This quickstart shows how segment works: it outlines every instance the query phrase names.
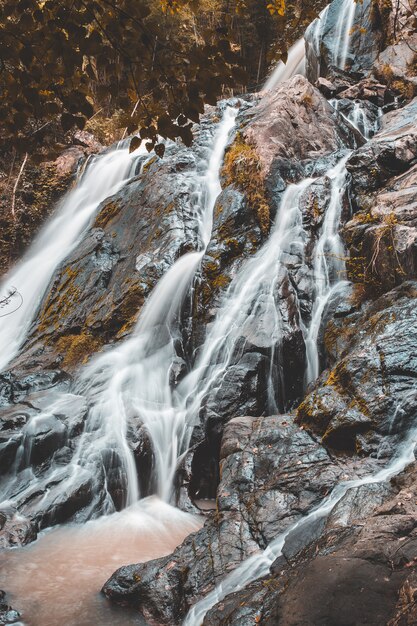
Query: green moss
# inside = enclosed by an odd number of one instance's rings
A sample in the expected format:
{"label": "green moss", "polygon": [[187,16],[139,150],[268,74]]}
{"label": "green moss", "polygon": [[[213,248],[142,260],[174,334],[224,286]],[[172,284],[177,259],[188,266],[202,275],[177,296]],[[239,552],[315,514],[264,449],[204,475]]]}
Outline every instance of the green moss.
{"label": "green moss", "polygon": [[270,214],[269,205],[266,194],[261,162],[259,157],[254,147],[248,143],[239,131],[234,142],[226,152],[222,173],[225,179],[227,185],[234,185],[239,189],[244,192],[250,205],[255,212],[256,217],[262,233],[264,235],[268,234],[270,227]]}
{"label": "green moss", "polygon": [[156,156],[154,156],[148,160],[143,166],[142,168],[142,172],[147,172],[151,167],[158,159],[158,157]]}
{"label": "green moss", "polygon": [[98,214],[96,218],[93,226],[97,228],[103,228],[119,213],[120,209],[120,203],[113,201],[109,201]]}
{"label": "green moss", "polygon": [[91,334],[83,332],[83,333],[76,335],[67,335],[62,337],[57,341],[56,346],[57,352],[62,353],[64,358],[63,357],[62,366],[66,369],[72,369],[81,364],[86,363],[89,357],[93,354],[97,352],[102,345],[102,342],[97,337],[93,337]]}

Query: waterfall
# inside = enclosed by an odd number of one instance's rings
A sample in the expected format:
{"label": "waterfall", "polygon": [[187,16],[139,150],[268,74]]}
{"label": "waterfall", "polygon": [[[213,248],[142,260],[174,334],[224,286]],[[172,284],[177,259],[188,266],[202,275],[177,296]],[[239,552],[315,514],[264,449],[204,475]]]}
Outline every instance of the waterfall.
{"label": "waterfall", "polygon": [[[349,53],[351,39],[353,32],[356,8],[357,3],[353,0],[342,0],[340,9],[337,19],[333,42],[330,51],[330,65],[340,69],[345,70]],[[316,80],[320,75],[321,43],[326,34],[331,19],[330,15],[331,5],[327,5],[320,14],[318,18],[312,22],[305,32],[305,38],[307,42],[307,48],[311,48],[314,59],[315,68],[313,73]],[[308,69],[311,69],[308,64]]]}
{"label": "waterfall", "polygon": [[[296,261],[302,262],[304,254],[305,233],[303,227],[300,199],[313,179],[306,179],[301,184],[288,186],[283,196],[279,212],[269,238],[258,252],[244,263],[225,293],[215,320],[208,332],[203,346],[193,369],[178,386],[177,393],[183,397],[190,413],[197,416],[203,400],[209,391],[218,387],[225,372],[231,363],[241,339],[248,339],[255,330],[264,347],[271,349],[271,363],[274,362],[274,352],[279,349],[282,336],[283,321],[279,306],[280,294],[280,285],[287,274],[284,258],[290,256]],[[270,403],[270,410],[276,410],[277,402],[271,383],[269,387]]]}
{"label": "waterfall", "polygon": [[379,130],[382,114],[382,108],[376,108],[376,114],[372,117],[369,113],[361,100],[355,100],[352,107],[346,115],[342,110],[344,101],[336,99],[330,99],[329,102],[334,109],[355,128],[359,131],[364,138],[368,140]]}
{"label": "waterfall", "polygon": [[[319,334],[325,309],[330,300],[348,284],[345,278],[346,272],[345,262],[346,252],[339,233],[341,219],[343,198],[346,188],[346,178],[347,174],[345,166],[349,153],[333,168],[325,174],[331,180],[330,198],[318,239],[313,252],[311,264],[312,268],[314,287],[312,302],[311,320],[304,334],[306,349],[307,366],[306,371],[306,384],[314,381],[320,373],[319,352]],[[329,100],[330,104],[368,140],[379,129],[381,110],[379,110],[374,120],[369,119],[362,101],[355,101],[347,115],[342,114],[339,107],[340,100]]]}
{"label": "waterfall", "polygon": [[7,306],[3,307],[0,319],[0,371],[5,369],[17,354],[25,340],[31,324],[51,279],[56,269],[75,247],[88,227],[101,202],[118,190],[135,171],[138,152],[130,154],[126,147],[109,151],[103,155],[92,158],[75,188],[67,194],[57,211],[44,227],[20,262],[6,275],[0,284],[0,293],[3,298],[11,292]]}
{"label": "waterfall", "polygon": [[72,474],[68,481],[75,480],[88,469],[93,477],[105,476],[104,512],[115,510],[110,491],[112,486],[126,493],[122,506],[133,504],[140,497],[135,460],[128,441],[129,431],[142,425],[151,441],[155,460],[156,493],[164,500],[170,500],[173,478],[179,457],[188,443],[189,426],[186,421],[186,409],[177,400],[170,383],[170,372],[176,357],[176,346],[181,330],[179,316],[182,305],[210,239],[214,204],[221,189],[219,176],[224,152],[230,133],[234,126],[237,109],[227,107],[216,132],[206,172],[203,177],[196,175],[196,189],[195,211],[199,226],[200,250],[182,255],[158,283],[142,311],[132,336],[96,358],[84,369],[75,385],[75,392],[86,396],[90,407],[83,434],[71,464]]}
{"label": "waterfall", "polygon": [[317,378],[320,372],[319,361],[319,351],[318,338],[324,310],[331,296],[345,284],[344,276],[345,270],[345,251],[339,232],[342,208],[342,201],[346,185],[346,172],[345,165],[349,155],[347,155],[332,169],[328,171],[326,175],[331,181],[330,198],[325,214],[321,231],[312,256],[312,266],[314,286],[311,319],[305,338],[307,363],[306,376],[306,382],[310,383]]}
{"label": "waterfall", "polygon": [[304,75],[305,71],[305,46],[304,37],[302,37],[288,50],[288,57],[286,63],[280,60],[266,81],[263,87],[263,91],[268,91],[274,88],[284,81],[289,79],[296,74],[300,74]]}
{"label": "waterfall", "polygon": [[342,69],[345,69],[347,58],[349,51],[349,47],[355,15],[356,8],[356,4],[355,0],[344,0],[340,14],[339,13],[335,36],[336,42],[332,57],[332,61],[335,66]]}

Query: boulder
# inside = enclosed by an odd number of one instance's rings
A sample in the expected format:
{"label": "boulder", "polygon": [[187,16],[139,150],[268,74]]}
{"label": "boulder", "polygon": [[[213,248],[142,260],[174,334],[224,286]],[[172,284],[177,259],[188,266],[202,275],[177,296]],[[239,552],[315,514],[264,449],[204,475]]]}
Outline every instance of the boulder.
{"label": "boulder", "polygon": [[279,558],[268,576],[253,583],[244,589],[228,596],[209,611],[203,621],[204,626],[248,625],[259,622],[270,626],[298,626],[302,624],[319,624],[325,626],[367,624],[371,626],[413,624],[416,618],[415,595],[417,575],[417,541],[415,521],[416,496],[415,491],[416,464],[414,463],[403,474],[384,487],[372,486],[374,494],[380,489],[385,489],[385,495],[371,496],[372,506],[368,506],[370,492],[363,498],[363,506],[356,508],[347,526],[335,529],[330,519],[320,538],[316,539],[299,552],[287,559]]}
{"label": "boulder", "polygon": [[233,419],[225,426],[220,453],[221,480],[217,493],[216,513],[209,513],[204,527],[189,537],[170,556],[146,563],[121,567],[104,585],[103,592],[111,601],[135,607],[149,620],[159,624],[179,624],[190,606],[200,597],[209,592],[218,581],[250,555],[265,547],[278,534],[321,499],[335,483],[343,470],[343,466],[334,464],[326,452],[305,432],[295,427],[288,416],[260,418],[246,417]]}
{"label": "boulder", "polygon": [[[398,442],[399,429],[397,423],[400,418],[404,427],[401,431],[400,440],[413,425],[413,417],[417,409],[415,389],[416,363],[414,352],[414,344],[417,338],[414,334],[416,310],[417,283],[406,283],[383,296],[379,300],[366,304],[360,316],[355,312],[345,316],[338,325],[333,324],[326,332],[325,343],[329,352],[333,352],[334,366],[323,373],[312,390],[297,409],[297,422],[320,436],[325,444],[337,450],[384,456],[394,449]],[[334,336],[344,336],[344,342],[333,344]]]}
{"label": "boulder", "polygon": [[351,197],[353,202],[354,216],[344,227],[344,237],[351,256],[348,265],[350,278],[356,283],[361,284],[367,295],[374,296],[389,290],[403,281],[415,278],[417,267],[417,194],[416,190],[417,172],[417,131],[414,118],[417,114],[417,98],[401,109],[390,113],[383,117],[382,129],[372,140],[352,154],[346,165],[351,177]]}

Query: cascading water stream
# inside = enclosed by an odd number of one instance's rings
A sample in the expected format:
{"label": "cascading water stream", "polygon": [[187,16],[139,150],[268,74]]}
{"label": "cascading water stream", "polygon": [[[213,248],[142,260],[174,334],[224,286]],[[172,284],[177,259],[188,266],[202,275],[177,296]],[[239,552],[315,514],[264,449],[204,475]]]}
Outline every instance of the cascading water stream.
{"label": "cascading water stream", "polygon": [[335,99],[330,99],[329,102],[334,109],[355,128],[359,131],[366,140],[368,140],[379,130],[382,113],[382,109],[378,107],[377,114],[374,119],[370,119],[364,106],[362,101],[358,100],[355,101],[352,108],[346,116],[341,109],[341,105],[343,101]]}
{"label": "cascading water stream", "polygon": [[214,204],[221,190],[219,174],[225,148],[237,114],[237,109],[227,107],[217,130],[206,173],[197,183],[197,189],[195,210],[198,221],[201,244],[199,250],[185,254],[171,267],[153,291],[140,316],[134,333],[128,340],[96,358],[84,371],[78,385],[78,391],[87,396],[92,406],[87,420],[84,434],[73,462],[75,466],[84,467],[96,462],[97,453],[110,450],[114,460],[114,469],[119,468],[121,482],[127,482],[127,506],[138,500],[139,494],[136,464],[127,439],[128,430],[135,424],[143,425],[151,441],[155,461],[156,493],[164,500],[169,501],[178,458],[188,443],[186,439],[187,428],[185,407],[177,404],[170,382],[170,372],[176,356],[176,341],[180,339],[180,310],[210,239]]}
{"label": "cascading water stream", "polygon": [[[311,262],[314,285],[314,290],[312,301],[311,319],[304,334],[307,364],[306,371],[306,383],[308,384],[316,379],[320,373],[319,352],[319,334],[322,323],[323,314],[330,299],[347,285],[345,264],[346,252],[339,233],[342,211],[343,198],[346,188],[346,181],[347,173],[345,165],[349,157],[349,153],[333,168],[325,174],[331,180],[330,199],[325,214],[319,237],[314,249]],[[380,121],[380,110],[375,120],[368,119],[362,101],[356,101],[348,115],[343,115],[344,119],[357,128],[367,140],[378,130]],[[338,100],[331,100],[330,103],[340,114]]]}
{"label": "cascading water stream", "polygon": [[[258,337],[262,337],[263,345],[271,349],[271,361],[275,360],[273,352],[279,348],[283,323],[279,305],[279,286],[287,273],[283,260],[284,256],[291,255],[301,262],[304,255],[305,237],[299,199],[314,179],[306,179],[301,184],[288,186],[281,201],[281,207],[269,238],[255,256],[247,260],[240,270],[224,295],[215,320],[207,335],[199,356],[192,371],[180,382],[176,393],[184,398],[183,403],[188,406],[189,422],[195,421],[206,394],[219,386],[223,376],[235,355],[242,338],[250,339],[251,334],[256,330]],[[276,410],[276,398],[270,398],[271,410]]]}
{"label": "cascading water stream", "polygon": [[[351,37],[352,37],[357,3],[353,0],[344,0],[338,16],[334,38],[330,52],[330,63],[335,67],[345,70],[349,53]],[[307,28],[305,35],[306,40],[310,43],[315,58],[316,70],[316,77],[320,76],[320,58],[321,54],[320,47],[322,38],[325,33],[330,10],[330,4],[323,9],[318,18]]]}
{"label": "cascading water stream", "polygon": [[138,152],[129,155],[128,147],[113,150],[101,156],[93,157],[75,188],[67,195],[55,215],[49,220],[23,258],[5,277],[0,284],[0,294],[4,299],[10,291],[16,294],[10,297],[8,307],[3,307],[0,322],[0,371],[5,369],[18,352],[26,337],[30,326],[54,272],[58,266],[72,251],[90,223],[91,219],[102,201],[117,191],[122,185],[135,171]]}
{"label": "cascading water stream", "polygon": [[317,378],[320,372],[318,337],[324,310],[331,296],[347,282],[343,280],[345,269],[345,251],[339,232],[342,208],[342,201],[346,185],[346,170],[345,165],[349,155],[347,155],[332,169],[326,175],[330,180],[331,184],[330,191],[330,199],[326,210],[320,235],[313,252],[312,267],[314,285],[311,318],[305,338],[307,366],[306,371],[306,382],[310,383]]}
{"label": "cascading water stream", "polygon": [[335,36],[336,42],[332,61],[335,66],[344,70],[345,68],[349,51],[349,47],[355,15],[356,8],[356,4],[355,0],[345,0],[342,7],[338,20],[336,32]]}
{"label": "cascading water stream", "polygon": [[274,89],[279,84],[297,74],[305,74],[305,48],[304,37],[302,37],[290,47],[286,63],[280,60],[265,83],[262,90],[267,91]]}

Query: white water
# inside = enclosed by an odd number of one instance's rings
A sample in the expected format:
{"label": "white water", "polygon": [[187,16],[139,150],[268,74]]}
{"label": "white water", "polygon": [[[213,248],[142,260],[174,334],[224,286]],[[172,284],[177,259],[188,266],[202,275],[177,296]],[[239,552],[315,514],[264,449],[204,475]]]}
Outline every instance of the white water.
{"label": "white water", "polygon": [[196,186],[199,191],[195,208],[201,240],[201,250],[185,254],[168,271],[155,288],[141,313],[133,335],[121,344],[94,359],[84,371],[77,387],[78,392],[86,396],[92,405],[78,451],[73,461],[75,467],[83,468],[91,466],[93,474],[98,451],[110,451],[120,472],[120,480],[127,486],[127,505],[131,504],[139,498],[137,471],[133,455],[128,443],[128,429],[143,425],[151,439],[155,462],[156,491],[163,500],[168,501],[171,495],[172,483],[178,460],[188,443],[189,425],[186,420],[187,411],[185,405],[177,400],[170,384],[170,372],[176,357],[175,342],[179,337],[180,329],[178,316],[210,239],[214,204],[221,190],[219,174],[224,152],[230,132],[234,125],[237,109],[227,107],[216,133],[206,173],[203,178],[196,180]]}
{"label": "white water", "polygon": [[335,37],[337,44],[334,49],[333,64],[341,69],[345,69],[347,58],[349,51],[349,47],[355,15],[356,8],[356,4],[355,0],[345,0],[342,7],[342,10],[338,18],[338,22]]}
{"label": "white water", "polygon": [[263,87],[263,91],[268,91],[275,88],[279,84],[297,74],[300,74],[304,75],[305,71],[305,48],[304,37],[302,37],[289,49],[286,63],[280,60],[266,81]]}
{"label": "white water", "polygon": [[346,155],[335,167],[328,171],[326,175],[331,180],[330,200],[326,210],[319,238],[313,252],[312,263],[314,286],[311,319],[305,338],[307,365],[306,376],[306,382],[309,383],[316,379],[320,373],[319,360],[318,337],[324,310],[331,296],[346,283],[344,279],[345,269],[345,250],[339,232],[342,208],[342,201],[346,185],[346,170],[345,165],[349,155]]}
{"label": "white water", "polygon": [[341,111],[341,106],[342,101],[335,99],[331,99],[329,102],[335,110],[361,133],[364,138],[368,140],[379,130],[382,114],[382,109],[378,109],[378,114],[374,120],[371,120],[367,114],[367,111],[361,100],[354,101],[352,109],[347,116]]}
{"label": "white water", "polygon": [[386,482],[399,473],[410,463],[415,460],[414,452],[417,442],[417,430],[413,429],[392,460],[384,469],[359,479],[339,483],[317,508],[291,526],[284,532],[274,539],[264,551],[251,557],[246,560],[200,601],[193,606],[186,617],[183,626],[201,626],[205,615],[212,607],[228,595],[242,589],[250,583],[259,578],[267,575],[273,562],[281,555],[286,539],[290,533],[303,526],[328,515],[349,490],[365,485]]}
{"label": "white water", "polygon": [[[353,30],[356,8],[356,4],[355,0],[344,0],[339,14],[334,37],[334,43],[332,49],[331,64],[336,67],[345,70],[350,47],[350,43]],[[317,72],[318,77],[320,74],[320,56],[321,58],[320,47],[322,38],[325,33],[330,7],[329,4],[320,14],[320,16],[310,25],[306,31],[306,38],[311,44],[318,65]]]}
{"label": "white water", "polygon": [[[325,309],[330,300],[347,285],[345,260],[346,252],[339,233],[341,220],[343,196],[346,188],[346,180],[347,172],[345,166],[349,153],[334,167],[325,174],[331,180],[330,199],[325,214],[319,237],[314,249],[312,257],[312,267],[314,286],[311,320],[304,334],[305,339],[307,363],[306,374],[306,384],[314,381],[320,373],[319,352],[319,334]],[[379,115],[374,121],[368,118],[362,101],[355,101],[354,105],[348,115],[340,114],[360,132],[366,139],[370,139],[379,128],[380,120]],[[339,112],[339,100],[330,100],[330,104]]]}
{"label": "white water", "polygon": [[[282,336],[283,320],[279,305],[279,286],[286,273],[284,258],[290,256],[296,261],[302,261],[304,253],[305,233],[303,228],[300,198],[313,179],[307,179],[296,185],[290,185],[284,193],[276,220],[268,239],[259,251],[245,262],[224,295],[221,306],[207,336],[193,370],[180,384],[177,390],[188,402],[190,414],[197,415],[202,402],[207,393],[219,387],[223,376],[235,355],[237,346],[242,337],[249,340],[254,332],[265,347],[270,347],[272,352],[278,348]],[[271,392],[270,405],[277,405]]]}
{"label": "white water", "polygon": [[2,308],[0,320],[0,371],[5,369],[18,352],[24,341],[42,299],[55,270],[76,246],[102,201],[117,191],[134,170],[139,151],[131,154],[127,148],[111,151],[103,156],[93,157],[85,172],[76,186],[64,199],[57,211],[47,223],[20,262],[8,273],[0,284],[0,294],[3,298],[11,291],[17,290],[15,295],[11,297],[7,306]]}

